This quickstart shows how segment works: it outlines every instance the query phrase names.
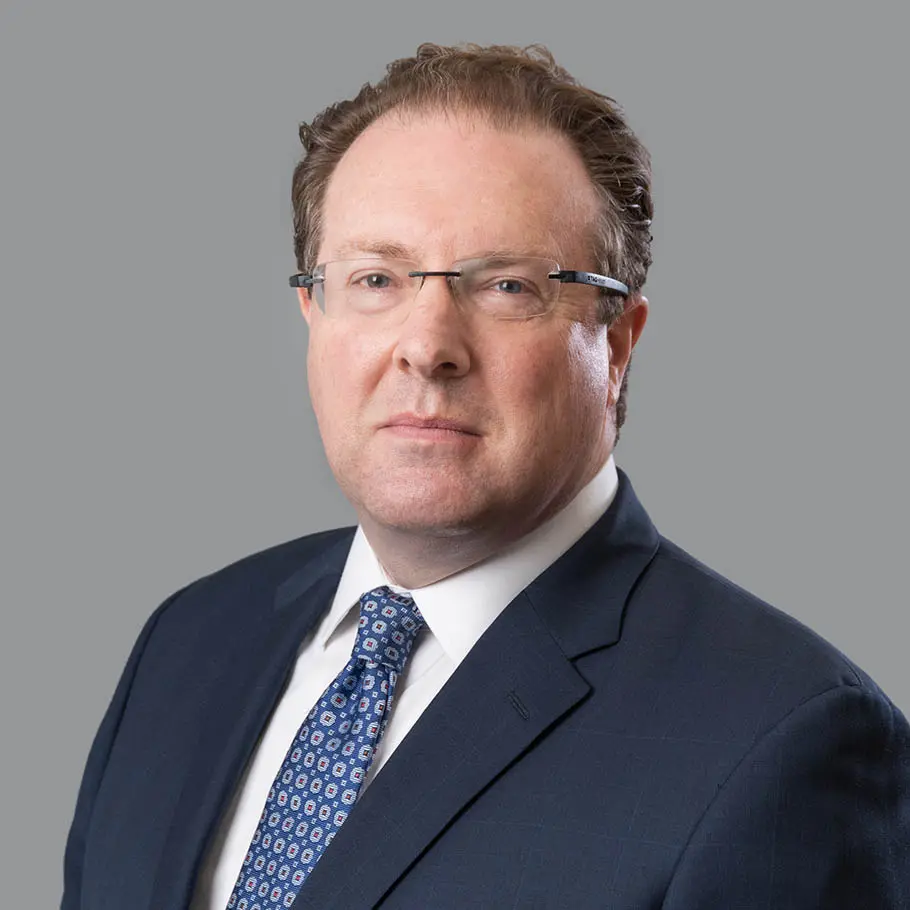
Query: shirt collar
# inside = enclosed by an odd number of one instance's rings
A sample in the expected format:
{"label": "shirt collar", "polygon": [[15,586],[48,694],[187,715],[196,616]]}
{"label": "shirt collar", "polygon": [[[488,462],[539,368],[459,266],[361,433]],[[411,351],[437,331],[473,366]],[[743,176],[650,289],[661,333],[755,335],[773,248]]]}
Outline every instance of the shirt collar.
{"label": "shirt collar", "polygon": [[[449,657],[457,665],[507,605],[526,587],[575,543],[604,513],[613,501],[619,482],[612,453],[604,466],[586,486],[560,511],[527,535],[483,561],[439,581],[410,591],[429,628]],[[332,606],[317,630],[317,639],[324,648],[365,592],[385,584],[398,591],[406,590],[391,584],[362,529],[358,527],[354,537]]]}

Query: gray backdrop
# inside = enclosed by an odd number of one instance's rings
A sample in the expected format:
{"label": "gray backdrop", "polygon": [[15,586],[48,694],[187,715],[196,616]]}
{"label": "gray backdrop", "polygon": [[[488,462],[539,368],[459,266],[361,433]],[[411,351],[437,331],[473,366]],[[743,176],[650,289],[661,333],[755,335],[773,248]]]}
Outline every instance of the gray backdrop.
{"label": "gray backdrop", "polygon": [[6,2],[0,12],[0,381],[2,404],[3,826],[20,837],[4,858],[6,885],[40,908],[58,901],[63,843],[89,743],[142,621],[174,589],[251,551],[353,518],[324,461],[305,387],[305,328],[285,276],[294,271],[288,193],[299,121],[379,75],[386,60],[411,53],[420,41],[545,42],[577,77],[620,100],[654,157],[656,262],[648,286],[653,311],[631,368],[630,416],[616,455],[661,531],[718,571],[811,625],[871,673],[906,712],[910,707],[910,673],[906,667],[907,387],[907,76],[898,4],[774,3],[556,4],[356,5],[178,3]]}

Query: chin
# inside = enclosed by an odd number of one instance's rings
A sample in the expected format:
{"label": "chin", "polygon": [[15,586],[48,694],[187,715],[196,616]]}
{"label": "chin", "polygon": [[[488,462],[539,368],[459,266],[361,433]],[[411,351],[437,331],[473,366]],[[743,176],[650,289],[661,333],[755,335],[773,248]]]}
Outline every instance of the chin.
{"label": "chin", "polygon": [[456,537],[482,528],[491,511],[491,504],[485,503],[478,497],[466,495],[468,491],[463,488],[456,491],[449,489],[421,489],[412,485],[408,488],[397,490],[393,488],[384,490],[381,496],[368,496],[360,498],[364,511],[374,521],[386,527],[404,532],[425,534],[433,536]]}
{"label": "chin", "polygon": [[433,536],[458,536],[475,530],[481,522],[480,517],[473,510],[461,508],[443,507],[437,502],[414,502],[402,503],[378,503],[366,509],[373,519],[384,526],[404,532],[425,534]]}

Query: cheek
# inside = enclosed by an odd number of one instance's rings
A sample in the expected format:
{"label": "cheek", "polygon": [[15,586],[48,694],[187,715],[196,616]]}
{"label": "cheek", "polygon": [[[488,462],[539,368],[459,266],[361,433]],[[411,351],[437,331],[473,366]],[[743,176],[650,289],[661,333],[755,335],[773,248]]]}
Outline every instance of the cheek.
{"label": "cheek", "polygon": [[547,400],[552,392],[548,379],[552,365],[548,358],[541,355],[540,347],[533,345],[527,345],[509,351],[505,356],[501,351],[487,358],[487,362],[493,365],[490,371],[490,384],[494,405],[500,412],[510,436],[522,437],[533,431],[534,426],[542,421],[547,408]]}
{"label": "cheek", "polygon": [[588,410],[597,417],[606,412],[609,387],[609,349],[606,329],[602,326],[593,328],[577,323],[569,334],[566,347],[566,375],[572,379],[568,384],[569,390],[578,407]]}
{"label": "cheek", "polygon": [[564,332],[529,339],[525,343],[510,350],[509,355],[493,358],[498,364],[495,375],[497,398],[506,412],[507,422],[513,429],[513,434],[538,443],[540,433],[558,433],[565,438],[579,439],[593,423],[599,424],[606,412],[609,373],[605,334],[577,323],[570,323]]}
{"label": "cheek", "polygon": [[376,371],[378,356],[375,346],[340,326],[320,326],[311,335],[308,351],[307,373],[310,397],[321,431],[325,433],[352,427],[354,417],[361,409],[368,396]]}

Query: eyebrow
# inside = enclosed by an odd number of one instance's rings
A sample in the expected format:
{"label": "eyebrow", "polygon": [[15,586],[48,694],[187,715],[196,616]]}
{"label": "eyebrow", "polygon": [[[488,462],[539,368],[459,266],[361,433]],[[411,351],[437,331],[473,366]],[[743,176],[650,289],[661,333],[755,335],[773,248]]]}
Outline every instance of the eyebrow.
{"label": "eyebrow", "polygon": [[[382,258],[411,260],[417,262],[419,258],[417,251],[413,248],[397,242],[366,238],[356,238],[345,242],[336,249],[333,259],[343,259],[350,255],[361,255],[365,254]],[[521,250],[502,248],[492,248],[478,251],[469,256],[464,256],[460,259],[513,259],[527,256],[560,259],[559,254],[546,253],[535,250]]]}
{"label": "eyebrow", "polygon": [[381,258],[404,259],[412,260],[416,258],[416,251],[405,245],[395,242],[364,238],[355,238],[340,245],[335,252],[335,258],[344,258],[351,254],[370,254]]}

